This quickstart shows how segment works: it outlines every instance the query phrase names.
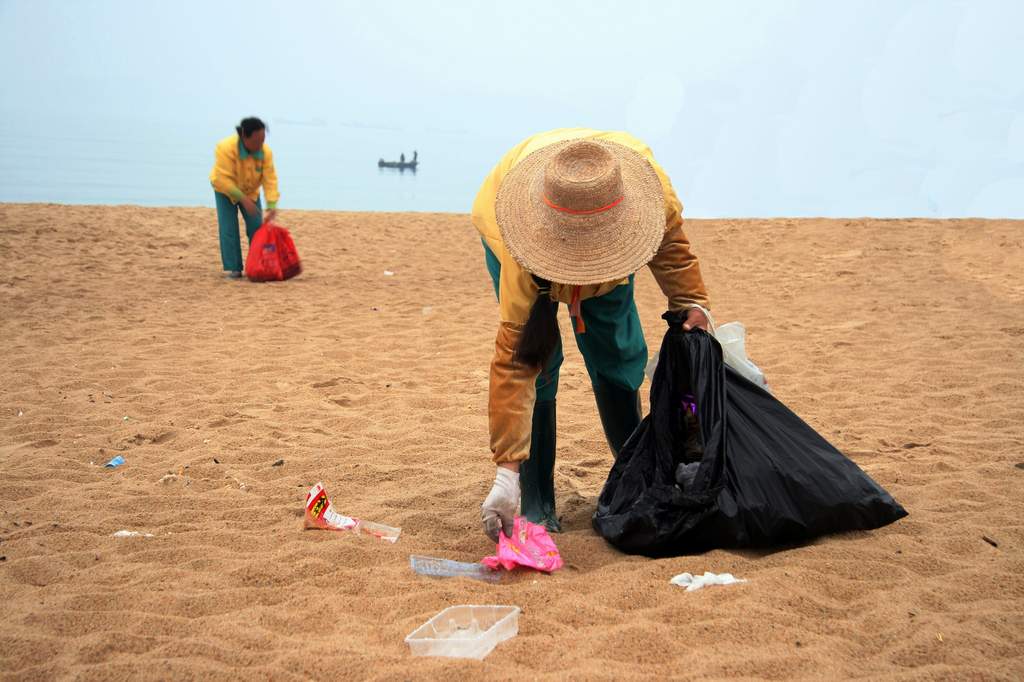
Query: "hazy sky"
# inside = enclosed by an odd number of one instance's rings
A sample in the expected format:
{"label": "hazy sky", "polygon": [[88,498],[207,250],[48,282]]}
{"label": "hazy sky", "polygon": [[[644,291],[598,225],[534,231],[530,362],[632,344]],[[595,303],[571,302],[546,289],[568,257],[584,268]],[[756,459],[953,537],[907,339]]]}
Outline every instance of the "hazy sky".
{"label": "hazy sky", "polygon": [[[320,120],[403,129],[488,134],[506,146],[537,130],[576,125],[628,130],[646,140],[669,171],[693,215],[972,215],[1024,217],[1024,2],[766,0],[742,2],[557,2],[434,2],[206,1],[0,0],[0,59],[5,75],[0,114],[66,125],[97,116],[149,121],[172,130],[181,122],[233,121],[251,111],[272,119]],[[482,170],[497,160],[489,147],[487,160]]]}

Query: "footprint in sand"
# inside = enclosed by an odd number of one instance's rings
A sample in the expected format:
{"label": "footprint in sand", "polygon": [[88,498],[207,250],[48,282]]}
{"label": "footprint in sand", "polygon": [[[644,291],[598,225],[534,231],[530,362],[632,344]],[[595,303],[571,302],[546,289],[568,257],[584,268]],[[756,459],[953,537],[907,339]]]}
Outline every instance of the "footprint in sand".
{"label": "footprint in sand", "polygon": [[165,431],[153,436],[141,434],[137,434],[131,438],[125,439],[122,442],[125,446],[151,444],[161,444],[171,440],[178,434],[174,431]]}
{"label": "footprint in sand", "polygon": [[221,418],[211,421],[207,426],[211,428],[218,428],[243,423],[248,419],[252,419],[254,417],[237,413],[231,413]]}

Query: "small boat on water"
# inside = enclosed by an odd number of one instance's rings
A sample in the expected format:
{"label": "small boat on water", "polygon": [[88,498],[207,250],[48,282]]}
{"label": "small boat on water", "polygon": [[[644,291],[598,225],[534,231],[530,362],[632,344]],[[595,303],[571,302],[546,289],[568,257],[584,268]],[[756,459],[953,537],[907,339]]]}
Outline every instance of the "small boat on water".
{"label": "small boat on water", "polygon": [[382,158],[379,159],[378,164],[378,168],[389,168],[398,169],[403,171],[407,169],[415,172],[418,165],[418,152],[414,151],[410,161],[406,161],[405,154],[401,153],[399,161],[386,161]]}
{"label": "small boat on water", "polygon": [[398,161],[385,161],[382,157],[378,162],[378,168],[394,168],[403,170],[407,169],[414,170],[418,167],[418,161],[410,161],[406,162]]}

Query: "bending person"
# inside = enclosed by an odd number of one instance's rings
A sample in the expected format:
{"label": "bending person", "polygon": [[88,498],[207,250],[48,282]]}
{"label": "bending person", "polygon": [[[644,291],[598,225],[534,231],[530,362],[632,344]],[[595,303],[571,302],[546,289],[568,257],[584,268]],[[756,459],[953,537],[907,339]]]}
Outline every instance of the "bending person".
{"label": "bending person", "polygon": [[489,406],[490,449],[497,468],[494,484],[481,509],[484,531],[495,541],[501,528],[508,535],[519,504],[526,519],[560,531],[554,492],[556,397],[562,349],[556,314],[560,303],[568,305],[576,340],[590,377],[601,422],[611,451],[615,456],[641,420],[639,392],[647,359],[647,349],[634,299],[634,272],[648,264],[667,299],[670,311],[688,310],[685,328],[709,328],[709,301],[697,259],[682,228],[682,206],[668,178],[644,143],[627,133],[577,129],[562,129],[531,136],[508,152],[486,178],[473,204],[472,218],[484,244],[486,264],[499,302],[500,319],[490,371]]}
{"label": "bending person", "polygon": [[240,243],[238,213],[240,209],[245,222],[247,236],[250,242],[263,221],[260,193],[261,185],[267,202],[267,221],[273,220],[279,196],[275,167],[270,147],[265,144],[266,126],[258,117],[244,118],[236,129],[236,134],[223,139],[216,145],[214,166],[210,174],[210,181],[215,191],[220,246],[223,268],[228,277],[235,278],[241,277],[243,266]]}

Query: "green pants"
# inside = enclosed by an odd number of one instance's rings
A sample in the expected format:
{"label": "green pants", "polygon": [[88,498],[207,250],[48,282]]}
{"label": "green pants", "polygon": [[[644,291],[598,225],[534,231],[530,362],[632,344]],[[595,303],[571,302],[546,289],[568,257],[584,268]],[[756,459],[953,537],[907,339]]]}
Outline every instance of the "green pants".
{"label": "green pants", "polygon": [[254,215],[247,214],[242,208],[240,204],[233,204],[228,196],[220,192],[215,192],[215,196],[219,233],[219,239],[223,270],[228,271],[243,271],[243,265],[240,242],[238,215],[240,211],[245,221],[247,238],[251,241],[253,236],[262,223],[262,212],[259,197],[255,202],[257,210]]}
{"label": "green pants", "polygon": [[[587,370],[595,390],[605,384],[627,391],[637,391],[643,381],[647,358],[647,348],[634,299],[634,276],[630,275],[628,285],[621,285],[604,295],[581,301],[581,312],[586,328],[585,333],[574,332],[576,343],[584,359]],[[559,370],[563,360],[562,346],[560,342],[538,377],[536,384],[538,403],[554,400],[557,393]],[[484,242],[486,265],[498,296],[501,263]]]}

